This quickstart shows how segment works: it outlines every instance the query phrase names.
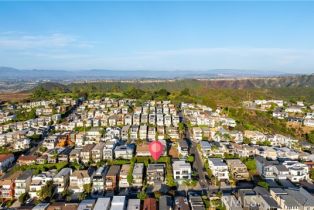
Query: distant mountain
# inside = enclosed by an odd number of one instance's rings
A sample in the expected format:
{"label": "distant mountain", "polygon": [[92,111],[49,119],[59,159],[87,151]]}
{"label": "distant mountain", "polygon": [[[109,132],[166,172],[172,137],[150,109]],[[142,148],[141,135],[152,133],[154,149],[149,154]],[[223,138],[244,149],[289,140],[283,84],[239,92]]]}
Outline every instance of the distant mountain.
{"label": "distant mountain", "polygon": [[249,88],[284,88],[295,87],[293,88],[300,87],[314,87],[314,74],[310,74],[312,75],[306,75],[280,76],[274,77],[252,78],[244,78],[222,79],[205,79],[201,80],[204,86],[211,88],[234,88],[238,89]]}
{"label": "distant mountain", "polygon": [[42,70],[38,69],[28,70],[21,70],[13,68],[7,67],[0,67],[0,81],[17,80],[40,80],[63,81],[93,80],[117,80],[150,79],[187,79],[194,78],[192,79],[203,78],[221,78],[244,77],[253,77],[276,76],[281,76],[286,74],[282,72],[270,72],[256,71],[242,70],[224,69],[220,69],[204,71],[151,71],[137,70],[139,71],[107,70],[96,69],[90,70],[69,71],[61,70]]}

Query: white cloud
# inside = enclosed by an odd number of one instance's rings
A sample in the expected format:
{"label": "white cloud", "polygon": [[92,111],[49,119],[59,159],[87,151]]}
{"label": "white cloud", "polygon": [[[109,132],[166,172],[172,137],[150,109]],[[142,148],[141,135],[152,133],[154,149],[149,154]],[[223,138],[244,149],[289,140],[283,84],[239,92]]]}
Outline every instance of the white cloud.
{"label": "white cloud", "polygon": [[[89,42],[83,41],[77,37],[58,33],[43,35],[31,35],[15,32],[0,33],[0,65],[11,66],[20,68],[83,69],[99,68],[103,69],[142,70],[189,70],[193,71],[215,69],[241,69],[264,70],[272,70],[288,72],[298,71],[299,72],[313,72],[314,62],[314,49],[265,48],[248,47],[244,48],[197,48],[166,50],[152,51],[144,51],[126,52],[122,49],[115,49],[115,55],[110,53],[101,43]],[[122,52],[117,55],[117,51]]]}
{"label": "white cloud", "polygon": [[0,49],[18,50],[41,49],[47,48],[51,49],[54,48],[58,49],[59,48],[63,48],[71,46],[82,47],[90,47],[91,45],[78,40],[78,38],[73,36],[57,33],[50,34],[44,35],[29,35],[21,33],[13,32],[4,32],[0,33]]}

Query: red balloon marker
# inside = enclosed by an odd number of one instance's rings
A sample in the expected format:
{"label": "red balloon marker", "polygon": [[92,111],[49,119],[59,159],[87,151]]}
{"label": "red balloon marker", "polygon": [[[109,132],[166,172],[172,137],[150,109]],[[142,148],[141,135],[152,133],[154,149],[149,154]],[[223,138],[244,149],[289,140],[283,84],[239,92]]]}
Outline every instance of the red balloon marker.
{"label": "red balloon marker", "polygon": [[154,160],[157,161],[163,152],[164,145],[162,144],[158,141],[154,141],[150,143],[149,146],[149,150]]}

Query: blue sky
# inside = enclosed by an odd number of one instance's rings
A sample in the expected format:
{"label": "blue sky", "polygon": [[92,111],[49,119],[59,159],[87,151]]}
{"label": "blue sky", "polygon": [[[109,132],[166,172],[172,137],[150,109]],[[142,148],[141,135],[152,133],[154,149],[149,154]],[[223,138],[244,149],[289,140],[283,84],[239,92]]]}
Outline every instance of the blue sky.
{"label": "blue sky", "polygon": [[155,2],[133,1],[121,2],[46,2],[0,1],[0,66],[8,66],[25,69],[35,68],[52,69],[67,69],[71,70],[86,69],[155,70],[188,70],[192,71],[216,69],[237,69],[271,71],[314,73],[314,2],[176,2]]}

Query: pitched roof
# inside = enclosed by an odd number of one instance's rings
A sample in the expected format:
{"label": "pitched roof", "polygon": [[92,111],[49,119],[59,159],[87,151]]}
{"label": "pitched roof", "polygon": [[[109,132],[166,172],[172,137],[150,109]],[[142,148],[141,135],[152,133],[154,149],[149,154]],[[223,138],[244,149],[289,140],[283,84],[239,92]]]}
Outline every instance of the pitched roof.
{"label": "pitched roof", "polygon": [[0,162],[1,162],[9,158],[14,157],[14,155],[12,154],[0,154]]}

